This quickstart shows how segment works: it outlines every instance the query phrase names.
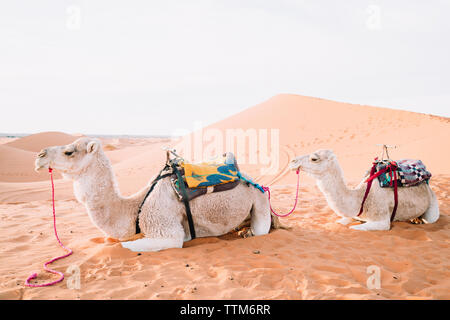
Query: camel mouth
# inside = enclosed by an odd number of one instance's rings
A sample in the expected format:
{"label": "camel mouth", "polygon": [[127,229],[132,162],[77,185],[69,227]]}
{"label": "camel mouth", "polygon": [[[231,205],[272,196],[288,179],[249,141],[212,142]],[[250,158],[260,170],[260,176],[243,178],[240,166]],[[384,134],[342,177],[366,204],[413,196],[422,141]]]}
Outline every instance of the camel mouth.
{"label": "camel mouth", "polygon": [[44,168],[44,166],[42,165],[35,165],[35,169],[34,167],[35,172],[39,172],[40,170]]}
{"label": "camel mouth", "polygon": [[43,164],[41,158],[37,158],[35,161],[35,169],[34,167],[35,172],[39,172],[41,169],[49,167],[49,165],[44,163]]}
{"label": "camel mouth", "polygon": [[290,162],[289,165],[289,169],[293,171],[299,171],[301,169],[301,165],[296,163],[296,161],[294,160]]}

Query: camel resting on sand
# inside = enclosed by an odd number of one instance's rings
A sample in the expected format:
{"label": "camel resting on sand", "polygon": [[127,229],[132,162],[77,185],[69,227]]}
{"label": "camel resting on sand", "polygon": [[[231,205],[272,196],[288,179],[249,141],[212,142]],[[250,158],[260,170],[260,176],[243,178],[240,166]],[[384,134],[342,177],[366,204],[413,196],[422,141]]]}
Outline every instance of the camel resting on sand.
{"label": "camel resting on sand", "polygon": [[[130,197],[121,197],[109,159],[104,154],[100,141],[96,139],[81,138],[68,145],[48,147],[40,152],[35,162],[36,169],[51,168],[61,172],[64,178],[73,179],[74,193],[77,200],[85,206],[92,222],[107,236],[123,241],[121,245],[134,251],[156,251],[168,248],[182,248],[183,242],[191,239],[184,205],[176,196],[168,177],[159,180],[152,192],[143,204],[139,218],[139,226],[145,238],[129,241],[136,238],[136,224],[138,209],[150,187],[150,184]],[[267,196],[257,189],[242,182],[233,189],[215,193],[210,193],[191,200],[190,204],[197,237],[218,236],[227,233],[249,218],[251,235],[263,235],[268,233],[272,223],[276,229],[279,225],[277,218],[271,215]]]}
{"label": "camel resting on sand", "polygon": [[[316,179],[317,185],[325,196],[329,205],[336,214],[342,217],[338,222],[344,225],[351,223],[353,219],[366,222],[362,224],[349,227],[358,230],[390,230],[390,220],[394,205],[393,189],[389,188],[381,188],[378,183],[373,183],[372,188],[364,205],[364,210],[358,218],[358,215],[367,185],[364,181],[367,177],[354,189],[349,189],[345,182],[341,168],[334,153],[330,150],[319,150],[311,154],[298,157],[291,161],[290,168],[294,170],[300,169]],[[436,196],[428,184],[422,183],[416,186],[398,188],[398,208],[394,221],[408,221],[420,217],[427,223],[435,223],[439,217],[439,208]]]}

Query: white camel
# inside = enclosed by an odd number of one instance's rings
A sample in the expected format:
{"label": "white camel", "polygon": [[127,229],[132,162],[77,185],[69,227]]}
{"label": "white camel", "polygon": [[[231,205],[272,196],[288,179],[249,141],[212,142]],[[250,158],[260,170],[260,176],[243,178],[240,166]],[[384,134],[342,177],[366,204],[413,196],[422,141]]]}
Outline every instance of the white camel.
{"label": "white camel", "polygon": [[[63,177],[73,180],[74,192],[77,200],[85,206],[91,220],[105,235],[122,241],[122,246],[134,251],[156,251],[169,248],[182,248],[183,242],[191,239],[184,205],[177,197],[171,185],[170,177],[160,179],[143,205],[139,218],[139,226],[144,237],[136,240],[136,222],[139,208],[151,184],[129,197],[121,196],[110,162],[102,150],[101,142],[97,139],[81,138],[70,144],[63,146],[55,146],[44,149],[39,153],[35,163],[36,170],[50,167],[62,173]],[[227,233],[249,218],[251,235],[263,235],[269,232],[272,221],[275,228],[279,226],[275,216],[272,220],[267,195],[243,182],[233,189],[221,192],[205,194],[190,201],[195,230],[198,237],[217,236]]]}
{"label": "white camel", "polygon": [[[294,170],[300,169],[316,179],[316,183],[324,195],[329,205],[336,214],[341,217],[337,222],[347,225],[355,219],[366,223],[349,227],[358,230],[390,230],[390,220],[394,205],[393,189],[380,187],[378,183],[374,182],[364,206],[362,214],[358,217],[367,184],[364,182],[367,177],[354,189],[348,188],[344,179],[342,170],[333,151],[329,150],[319,150],[311,154],[298,157],[291,161],[290,168]],[[439,208],[436,196],[427,183],[421,183],[420,185],[409,187],[398,188],[398,208],[395,217],[395,221],[408,221],[420,217],[427,223],[435,223],[439,217]]]}

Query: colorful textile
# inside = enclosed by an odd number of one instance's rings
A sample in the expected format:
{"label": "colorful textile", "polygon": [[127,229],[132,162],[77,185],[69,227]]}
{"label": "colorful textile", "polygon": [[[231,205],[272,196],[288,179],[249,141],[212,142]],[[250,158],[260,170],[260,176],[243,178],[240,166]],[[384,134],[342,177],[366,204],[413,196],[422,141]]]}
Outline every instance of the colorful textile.
{"label": "colorful textile", "polygon": [[[236,181],[228,183],[218,185],[214,186],[194,188],[186,188],[186,196],[189,201],[194,199],[204,194],[218,192],[230,190],[236,187],[240,182],[236,180]],[[171,182],[172,186],[176,194],[180,200],[185,199],[180,189],[180,186],[178,180],[172,177]]]}
{"label": "colorful textile", "polygon": [[[408,187],[417,185],[425,181],[428,182],[432,175],[429,171],[427,171],[425,166],[421,160],[402,159],[392,163],[397,165],[397,183],[399,187]],[[379,183],[381,187],[392,187],[395,185],[393,183],[394,175],[392,170],[389,169],[385,172],[384,172],[378,176]],[[376,166],[376,172],[379,172],[386,168],[389,164],[389,162],[383,161],[379,161]]]}
{"label": "colorful textile", "polygon": [[189,188],[204,188],[228,183],[233,182],[239,179],[238,170],[235,163],[231,164],[225,163],[225,157],[219,162],[203,163],[199,164],[181,163],[181,165],[184,170],[184,174],[185,180]]}
{"label": "colorful textile", "polygon": [[254,182],[249,178],[244,177],[239,171],[238,173],[238,177],[242,180],[246,182],[246,183],[251,185],[259,190],[263,193],[265,192],[265,191],[264,187]]}

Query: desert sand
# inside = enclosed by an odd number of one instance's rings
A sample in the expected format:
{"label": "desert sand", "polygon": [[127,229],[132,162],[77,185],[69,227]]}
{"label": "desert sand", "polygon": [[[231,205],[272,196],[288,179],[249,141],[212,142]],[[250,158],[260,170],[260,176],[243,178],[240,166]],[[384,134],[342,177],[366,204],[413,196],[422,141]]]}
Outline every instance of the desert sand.
{"label": "desert sand", "polygon": [[[24,286],[25,279],[34,271],[38,272],[38,283],[58,278],[43,271],[42,265],[51,258],[64,253],[57,243],[53,233],[50,184],[48,172],[34,173],[33,163],[37,153],[43,147],[70,143],[80,136],[54,132],[44,132],[17,139],[2,138],[0,144],[0,299],[450,299],[450,206],[448,198],[450,190],[450,141],[450,119],[377,107],[357,105],[295,95],[279,95],[236,115],[207,127],[225,131],[232,128],[279,129],[280,165],[275,174],[261,174],[261,164],[246,164],[246,159],[238,159],[242,170],[248,173],[258,182],[271,187],[274,209],[283,212],[289,211],[294,202],[296,175],[287,169],[288,162],[294,157],[322,148],[333,149],[341,164],[348,183],[353,186],[360,182],[374,157],[381,154],[380,142],[399,146],[389,152],[392,159],[409,158],[421,159],[433,174],[430,184],[439,199],[441,217],[437,223],[416,225],[406,222],[395,222],[390,231],[356,231],[335,222],[338,218],[328,206],[323,196],[310,178],[301,175],[300,202],[293,214],[280,220],[291,230],[274,230],[268,235],[243,239],[235,233],[185,242],[184,248],[142,253],[132,252],[104,236],[91,222],[84,207],[74,199],[71,183],[55,175],[57,226],[60,239],[75,254],[50,266],[64,273],[70,265],[77,265],[80,270],[80,289],[68,289],[66,280],[51,287],[29,288]],[[162,146],[178,146],[179,140],[155,139],[103,139],[103,149],[111,160],[122,194],[130,195],[146,185],[164,164],[165,156]],[[368,266],[379,266],[381,277],[381,289],[368,289]]]}

